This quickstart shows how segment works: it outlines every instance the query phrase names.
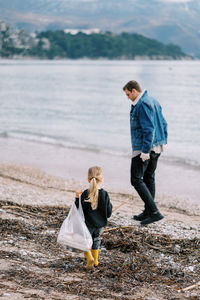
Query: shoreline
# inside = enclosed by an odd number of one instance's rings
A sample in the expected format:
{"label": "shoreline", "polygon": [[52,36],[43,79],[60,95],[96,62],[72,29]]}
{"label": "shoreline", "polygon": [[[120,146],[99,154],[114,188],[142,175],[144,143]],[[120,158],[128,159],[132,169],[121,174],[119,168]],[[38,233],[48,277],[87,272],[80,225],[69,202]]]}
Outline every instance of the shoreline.
{"label": "shoreline", "polygon": [[111,59],[102,57],[96,58],[91,58],[87,57],[77,58],[71,59],[73,58],[67,58],[57,57],[52,59],[48,59],[46,56],[45,58],[32,56],[18,56],[14,55],[14,57],[1,57],[0,55],[0,61],[12,60],[13,61],[21,61],[19,60],[26,61],[75,61],[184,61],[199,61],[200,59],[200,58],[196,57],[192,57],[189,55],[185,57],[173,58],[175,57],[167,56],[159,56],[154,55],[152,58],[149,56],[143,55],[145,56],[139,56],[139,55],[132,59],[124,58],[117,58]]}
{"label": "shoreline", "polygon": [[187,57],[175,58],[166,56],[157,56],[150,58],[152,57],[144,56],[136,56],[136,57],[132,59],[124,58],[113,58],[115,59],[104,58],[98,57],[100,58],[94,58],[84,57],[75,59],[69,58],[64,58],[60,57],[51,59],[39,57],[23,56],[15,56],[14,54],[14,57],[9,57],[3,58],[5,57],[0,57],[1,62],[2,61],[9,60],[17,61],[21,60],[26,61],[81,61],[79,60],[84,61],[198,61],[200,60],[198,57],[190,58],[192,57]]}
{"label": "shoreline", "polygon": [[[11,201],[21,205],[52,206],[71,206],[74,200],[75,192],[78,188],[84,190],[89,187],[86,179],[85,182],[72,179],[68,179],[58,176],[54,176],[36,167],[21,164],[5,163],[0,163],[0,196],[3,201]],[[114,220],[120,227],[121,217],[123,220],[121,225],[139,224],[132,219],[133,214],[142,212],[143,207],[143,203],[136,192],[132,193],[115,191],[110,186],[101,186],[108,191],[114,208],[120,206],[118,205],[123,204],[115,213]],[[167,216],[180,215],[179,221],[183,223],[188,224],[187,218],[192,219],[197,226],[200,219],[200,207],[190,204],[188,207],[188,203],[166,194],[157,196],[156,202],[161,212],[165,212]],[[160,223],[166,223],[167,219],[163,222],[157,222]],[[173,218],[169,220],[172,222]]]}
{"label": "shoreline", "polygon": [[[130,183],[129,172],[130,174],[130,162],[131,158],[123,156],[119,156],[101,152],[97,153],[83,149],[73,149],[45,144],[40,144],[29,141],[6,139],[2,139],[1,161],[10,164],[19,164],[27,166],[33,166],[42,170],[50,175],[60,177],[64,180],[79,182],[80,186],[87,186],[87,170],[92,165],[98,165],[102,167],[104,176],[104,185],[105,189],[109,189],[117,193],[136,194]],[[200,178],[200,171],[192,167],[188,167],[179,163],[166,161],[164,153],[159,160],[158,166],[156,172],[156,201],[166,202],[162,200],[168,198],[172,206],[179,206],[183,208],[191,207],[195,210],[200,208],[199,196],[200,192],[199,182]]]}

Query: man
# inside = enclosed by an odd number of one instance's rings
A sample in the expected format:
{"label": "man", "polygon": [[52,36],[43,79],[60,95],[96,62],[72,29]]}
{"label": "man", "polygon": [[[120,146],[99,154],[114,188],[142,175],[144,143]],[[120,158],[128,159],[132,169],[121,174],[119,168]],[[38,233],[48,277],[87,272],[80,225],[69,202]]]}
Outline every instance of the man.
{"label": "man", "polygon": [[143,201],[144,201],[144,209],[142,213],[133,217],[136,221],[141,221],[141,225],[146,225],[163,219],[162,215],[159,211],[154,201],[155,195],[155,172],[159,156],[163,150],[163,146],[167,143],[167,124],[163,116],[161,107],[158,101],[148,95],[146,89],[143,92],[138,82],[131,80],[123,88],[123,89],[127,96],[132,102],[130,114],[130,122],[131,138],[132,150],[131,173],[131,183],[134,187]]}

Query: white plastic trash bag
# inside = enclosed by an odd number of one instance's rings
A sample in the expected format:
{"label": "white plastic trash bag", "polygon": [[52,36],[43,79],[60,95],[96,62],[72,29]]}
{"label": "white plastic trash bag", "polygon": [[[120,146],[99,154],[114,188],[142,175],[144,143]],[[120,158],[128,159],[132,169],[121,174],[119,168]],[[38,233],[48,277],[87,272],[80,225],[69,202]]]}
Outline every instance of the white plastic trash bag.
{"label": "white plastic trash bag", "polygon": [[88,251],[92,247],[92,243],[93,243],[91,235],[85,223],[85,220],[82,208],[80,197],[79,198],[79,208],[76,207],[75,202],[73,204],[70,210],[68,215],[62,224],[58,236],[57,241],[59,244],[84,251]]}

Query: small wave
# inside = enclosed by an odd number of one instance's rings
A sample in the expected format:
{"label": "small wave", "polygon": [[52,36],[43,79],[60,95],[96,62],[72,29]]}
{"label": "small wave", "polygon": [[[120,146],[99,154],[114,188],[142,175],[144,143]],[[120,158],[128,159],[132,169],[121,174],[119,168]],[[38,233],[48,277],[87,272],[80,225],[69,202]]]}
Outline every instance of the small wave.
{"label": "small wave", "polygon": [[165,163],[169,163],[179,165],[183,167],[185,167],[193,169],[200,171],[200,162],[196,161],[198,160],[193,160],[186,158],[171,156],[163,156],[165,155],[161,156],[163,162]]}
{"label": "small wave", "polygon": [[59,142],[56,138],[42,134],[38,134],[30,132],[20,131],[16,131],[12,130],[14,131],[5,131],[1,133],[0,132],[0,137],[5,138],[17,139],[20,140],[29,141],[41,143],[50,144],[58,144],[59,146]]}
{"label": "small wave", "polygon": [[3,138],[8,138],[12,139],[21,140],[29,142],[32,142],[40,144],[45,144],[67,148],[81,150],[96,152],[100,152],[102,151],[98,148],[92,145],[91,146],[80,144],[76,144],[75,142],[68,140],[65,138],[52,136],[48,135],[22,131],[13,131],[15,130],[7,132],[5,131],[0,133],[0,137]]}
{"label": "small wave", "polygon": [[8,138],[8,132],[4,131],[0,133],[0,137],[4,138]]}
{"label": "small wave", "polygon": [[121,157],[130,157],[130,151],[122,151],[115,149],[111,149],[103,147],[99,147],[95,145],[81,144],[76,142],[69,139],[67,141],[66,137],[57,137],[44,134],[40,133],[40,134],[32,132],[21,131],[17,130],[14,130],[5,132],[0,133],[0,137],[3,138],[7,138],[26,141],[28,142],[32,142],[40,144],[44,144],[72,149],[73,149],[92,152]]}
{"label": "small wave", "polygon": [[[11,131],[4,131],[0,133],[0,138],[8,138],[41,144],[45,144],[57,147],[62,147],[70,149],[74,149],[84,151],[99,153],[105,154],[106,155],[122,157],[130,159],[131,157],[131,151],[117,148],[113,149],[104,147],[99,147],[95,145],[81,144],[75,141],[68,139],[68,141],[66,137],[57,137],[44,134],[40,134],[31,132],[13,130]],[[189,168],[195,169],[200,171],[200,162],[193,160],[185,158],[170,156],[163,154],[160,159],[165,163],[169,163],[178,165]]]}

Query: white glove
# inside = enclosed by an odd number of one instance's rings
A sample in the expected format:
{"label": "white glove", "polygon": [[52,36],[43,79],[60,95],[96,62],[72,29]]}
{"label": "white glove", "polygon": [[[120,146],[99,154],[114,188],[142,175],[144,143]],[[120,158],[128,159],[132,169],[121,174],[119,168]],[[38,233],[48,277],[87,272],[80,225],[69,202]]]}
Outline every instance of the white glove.
{"label": "white glove", "polygon": [[149,159],[150,159],[150,154],[148,153],[141,153],[140,158],[141,158],[143,162]]}

